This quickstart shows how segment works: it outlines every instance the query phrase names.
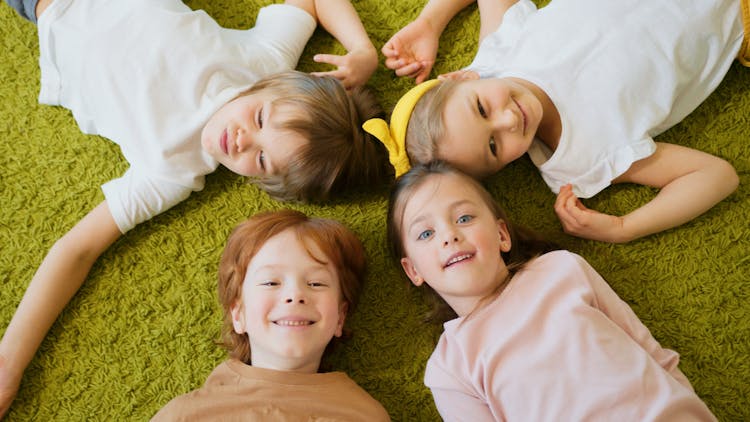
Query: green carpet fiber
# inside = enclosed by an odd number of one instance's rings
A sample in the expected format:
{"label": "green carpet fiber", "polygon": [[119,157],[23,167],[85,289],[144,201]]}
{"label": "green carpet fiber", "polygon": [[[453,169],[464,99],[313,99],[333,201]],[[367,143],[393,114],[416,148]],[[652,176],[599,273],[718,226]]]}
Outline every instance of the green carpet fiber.
{"label": "green carpet fiber", "polygon": [[[169,211],[134,229],[111,247],[96,264],[83,287],[55,323],[26,372],[7,420],[146,420],[175,396],[199,387],[226,353],[212,342],[218,337],[222,315],[216,299],[216,264],[231,228],[257,211],[289,207],[343,221],[362,238],[368,253],[370,269],[360,306],[349,321],[355,337],[328,362],[338,369],[346,371],[386,407],[395,421],[439,420],[429,391],[422,384],[423,368],[441,328],[423,324],[421,317],[427,309],[419,291],[408,284],[397,263],[388,255],[384,231],[388,186],[351,194],[323,206],[278,204],[223,168],[207,178],[206,188]],[[681,367],[707,405],[722,421],[750,421],[750,225],[747,218],[750,211],[750,71],[735,62],[719,89],[685,121],[656,139],[702,150],[725,158],[736,167],[741,179],[739,190],[702,216],[678,228],[622,246],[576,239],[563,233],[553,211],[554,197],[526,156],[488,181],[489,187],[515,220],[536,229],[587,259],[634,310],[660,343],[681,353]],[[38,42],[36,29],[3,3],[0,7],[0,328],[3,333],[38,265],[54,242],[104,198],[99,185],[122,174],[127,166],[116,145],[104,139],[81,134],[70,113],[61,107],[39,106]],[[354,0],[376,48],[421,11],[422,0]],[[435,72],[447,72],[469,63],[476,49],[479,16],[474,5],[458,15],[444,33]],[[243,28],[253,24],[258,8],[269,0],[193,0],[189,6],[204,9],[226,27]],[[651,199],[656,192],[646,187],[622,185],[610,188],[585,204],[608,213],[623,214]],[[387,110],[413,82],[397,78],[383,66],[382,62],[370,83]],[[322,68],[311,61],[313,53],[344,50],[321,29],[314,36],[299,65],[304,71]]]}

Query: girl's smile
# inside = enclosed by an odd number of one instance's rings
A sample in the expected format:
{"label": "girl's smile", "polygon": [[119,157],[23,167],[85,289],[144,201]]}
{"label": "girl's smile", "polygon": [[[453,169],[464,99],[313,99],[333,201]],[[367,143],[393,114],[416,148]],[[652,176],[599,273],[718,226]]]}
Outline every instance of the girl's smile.
{"label": "girl's smile", "polygon": [[495,173],[524,154],[529,148],[542,122],[543,112],[542,103],[532,89],[522,82],[512,79],[491,78],[461,81],[454,92],[446,102],[443,114],[446,134],[438,141],[436,158],[444,160],[459,169],[476,178],[483,178]]}
{"label": "girl's smile", "polygon": [[508,272],[500,253],[510,251],[510,235],[504,222],[495,218],[492,212],[475,189],[469,188],[463,179],[455,174],[432,174],[416,187],[403,207],[401,235],[405,256],[400,260],[404,271],[415,285],[427,284],[444,299],[459,316],[467,314],[483,299],[496,290],[504,281]]}

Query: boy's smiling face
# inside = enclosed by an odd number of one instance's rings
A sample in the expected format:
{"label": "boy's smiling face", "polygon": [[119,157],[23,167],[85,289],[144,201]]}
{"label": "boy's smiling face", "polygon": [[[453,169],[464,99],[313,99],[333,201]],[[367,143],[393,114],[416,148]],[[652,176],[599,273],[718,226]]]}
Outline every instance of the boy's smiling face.
{"label": "boy's smiling face", "polygon": [[241,299],[231,308],[234,330],[239,334],[247,334],[249,339],[253,366],[281,370],[313,373],[317,371],[325,348],[334,336],[341,336],[347,308],[342,295],[338,274],[329,260],[312,241],[301,241],[294,230],[288,229],[269,239],[251,260],[243,283]]}
{"label": "boy's smiling face", "polygon": [[303,136],[290,130],[281,128],[282,123],[299,116],[300,111],[288,106],[273,105],[274,96],[267,92],[258,91],[253,93],[241,96],[227,103],[214,113],[202,130],[201,141],[203,149],[217,161],[235,173],[245,176],[262,176],[280,174],[286,172],[286,165],[298,150],[309,143]]}

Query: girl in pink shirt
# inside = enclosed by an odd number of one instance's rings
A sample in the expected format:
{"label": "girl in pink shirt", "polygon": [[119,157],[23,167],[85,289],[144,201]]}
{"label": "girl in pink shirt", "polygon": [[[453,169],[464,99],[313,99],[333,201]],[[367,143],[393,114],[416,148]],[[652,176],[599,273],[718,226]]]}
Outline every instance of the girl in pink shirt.
{"label": "girl in pink shirt", "polygon": [[627,304],[621,300],[597,272],[580,256],[561,250],[510,222],[486,190],[474,179],[440,162],[417,166],[398,179],[389,203],[388,237],[405,273],[415,286],[423,287],[437,300],[433,318],[445,321],[443,332],[425,370],[425,384],[431,389],[438,411],[446,421],[538,420],[605,420],[632,421],[660,420],[707,421],[716,420],[678,368],[679,354],[661,347]]}

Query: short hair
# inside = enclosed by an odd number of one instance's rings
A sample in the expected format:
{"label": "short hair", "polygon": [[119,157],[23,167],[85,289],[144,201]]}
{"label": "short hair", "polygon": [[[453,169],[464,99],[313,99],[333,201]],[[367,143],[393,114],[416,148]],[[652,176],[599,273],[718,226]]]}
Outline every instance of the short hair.
{"label": "short hair", "polygon": [[[524,227],[513,223],[509,220],[506,213],[479,181],[438,159],[425,164],[417,164],[406,173],[398,178],[391,192],[388,206],[387,221],[387,235],[393,257],[400,259],[406,256],[403,240],[403,216],[406,205],[419,187],[425,183],[429,178],[439,175],[452,175],[460,178],[466,185],[466,189],[473,189],[479,196],[495,217],[504,221],[510,234],[511,242],[511,249],[507,252],[502,252],[501,256],[507,267],[509,272],[507,281],[530,261],[541,254],[558,249],[557,245],[540,237],[539,235]],[[432,303],[432,311],[427,315],[428,320],[441,323],[457,316],[450,306],[428,285],[424,284],[427,299]]]}
{"label": "short hair", "polygon": [[[343,300],[347,305],[347,314],[351,313],[356,306],[366,268],[366,261],[364,249],[358,237],[342,224],[334,220],[310,217],[301,212],[293,210],[280,210],[256,214],[237,226],[230,235],[220,260],[218,275],[218,299],[224,311],[221,343],[228,351],[231,357],[249,364],[251,360],[250,344],[247,335],[239,335],[233,330],[231,308],[242,296],[242,289],[248,267],[251,261],[269,239],[288,229],[292,229],[303,244],[312,258],[319,262],[330,263],[334,268],[338,277]],[[313,256],[310,249],[311,244],[317,246],[324,256]],[[345,333],[350,336],[350,330]]]}
{"label": "short hair", "polygon": [[436,85],[422,95],[416,104],[409,119],[405,141],[405,148],[411,164],[426,164],[436,159],[439,151],[439,142],[444,136],[446,132],[444,118],[444,111],[448,100],[461,81],[449,80],[440,80]]}
{"label": "short hair", "polygon": [[274,198],[281,201],[320,202],[332,195],[358,187],[378,185],[390,179],[393,173],[384,146],[373,136],[362,129],[362,124],[370,118],[383,117],[384,113],[372,92],[362,86],[348,92],[338,79],[328,76],[317,76],[297,71],[289,71],[272,75],[260,80],[242,95],[251,94],[265,89],[275,96],[272,104],[289,106],[301,111],[298,117],[282,123],[280,127],[298,134],[310,141],[292,156],[283,174],[254,178],[250,180]]}

